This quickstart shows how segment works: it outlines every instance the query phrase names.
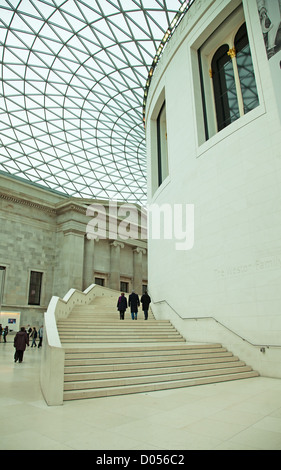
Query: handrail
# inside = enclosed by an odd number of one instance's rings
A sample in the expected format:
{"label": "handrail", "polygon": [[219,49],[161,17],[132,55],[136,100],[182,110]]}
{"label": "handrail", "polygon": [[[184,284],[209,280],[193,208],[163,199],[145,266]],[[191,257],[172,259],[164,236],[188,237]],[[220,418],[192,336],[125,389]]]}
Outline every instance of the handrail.
{"label": "handrail", "polygon": [[44,338],[41,358],[40,379],[41,389],[47,405],[63,405],[64,376],[64,372],[65,350],[61,343],[57,326],[57,322],[61,319],[67,318],[75,306],[89,304],[96,296],[117,297],[117,292],[104,287],[92,284],[83,292],[76,289],[70,289],[63,299],[53,296],[44,317]]}
{"label": "handrail", "polygon": [[215,318],[211,316],[201,317],[183,317],[165,300],[154,301],[152,298],[152,303],[155,304],[162,303],[166,303],[169,307],[181,320],[196,320],[194,321],[200,320],[209,319],[213,320],[224,328],[231,332],[233,334],[238,337],[243,341],[254,347],[265,348],[281,348],[281,345],[265,344],[255,344],[251,342],[247,339],[243,337],[239,334],[231,329]]}

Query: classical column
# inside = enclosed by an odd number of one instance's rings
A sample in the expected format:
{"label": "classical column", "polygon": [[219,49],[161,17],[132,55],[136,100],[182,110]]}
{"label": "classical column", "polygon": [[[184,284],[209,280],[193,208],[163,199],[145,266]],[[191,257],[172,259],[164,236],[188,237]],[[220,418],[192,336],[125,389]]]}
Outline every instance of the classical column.
{"label": "classical column", "polygon": [[5,278],[6,268],[2,266],[0,266],[0,313],[1,311],[2,304],[3,298],[4,288]]}
{"label": "classical column", "polygon": [[124,244],[120,242],[116,241],[114,241],[110,246],[110,270],[109,287],[112,289],[116,290],[120,290],[120,254],[121,248],[124,248]]}
{"label": "classical column", "polygon": [[84,236],[86,232],[74,229],[68,229],[63,231],[63,244],[59,259],[60,265],[61,278],[59,282],[61,286],[61,295],[65,295],[71,288],[77,289],[83,291],[83,262],[82,262],[84,255]]}
{"label": "classical column", "polygon": [[86,235],[84,238],[84,253],[83,274],[83,290],[84,290],[94,283],[94,279],[93,275],[94,271],[94,256],[95,240],[93,239],[88,239]]}
{"label": "classical column", "polygon": [[142,248],[138,247],[137,247],[133,249],[133,266],[134,270],[133,277],[133,289],[138,295],[142,295],[142,291],[143,271],[143,265],[142,261],[144,256],[142,255],[146,253],[146,250]]}

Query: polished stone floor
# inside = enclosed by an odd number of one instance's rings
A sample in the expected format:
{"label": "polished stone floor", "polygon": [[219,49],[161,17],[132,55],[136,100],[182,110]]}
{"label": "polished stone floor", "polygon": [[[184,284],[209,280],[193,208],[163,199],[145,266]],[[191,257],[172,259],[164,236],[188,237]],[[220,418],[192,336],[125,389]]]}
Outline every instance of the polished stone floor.
{"label": "polished stone floor", "polygon": [[13,361],[14,348],[10,338],[10,342],[0,345],[0,450],[153,450],[281,450],[281,380],[260,377],[232,382],[207,385],[167,391],[67,402],[63,406],[47,407],[40,390],[39,377],[41,349],[29,347],[24,356],[24,362],[20,364]]}

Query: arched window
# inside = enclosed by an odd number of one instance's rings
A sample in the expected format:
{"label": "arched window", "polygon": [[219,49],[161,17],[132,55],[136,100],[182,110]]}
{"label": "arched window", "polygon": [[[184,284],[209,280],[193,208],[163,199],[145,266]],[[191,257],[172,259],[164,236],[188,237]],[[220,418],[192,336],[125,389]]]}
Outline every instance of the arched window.
{"label": "arched window", "polygon": [[217,123],[217,130],[219,131],[227,126],[243,115],[255,108],[259,104],[256,83],[245,22],[239,29],[235,37],[234,44],[225,44],[218,49],[214,55],[211,64],[211,77],[213,81],[213,86]]}

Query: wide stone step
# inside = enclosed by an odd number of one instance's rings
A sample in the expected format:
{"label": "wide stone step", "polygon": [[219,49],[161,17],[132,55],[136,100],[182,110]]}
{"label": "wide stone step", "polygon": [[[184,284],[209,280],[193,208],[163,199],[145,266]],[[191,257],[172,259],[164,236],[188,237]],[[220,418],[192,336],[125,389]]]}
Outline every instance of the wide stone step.
{"label": "wide stone step", "polygon": [[[141,344],[147,343],[147,337],[138,337],[140,338],[132,337],[125,337],[124,339],[120,338],[114,338],[105,336],[104,338],[99,337],[94,339],[92,338],[87,338],[83,339],[83,344],[103,344],[101,343],[108,344],[121,344],[119,343],[128,344],[132,344],[136,343]],[[163,337],[152,337],[150,340],[151,343],[164,342],[162,341],[177,342],[184,342],[184,338],[177,338],[167,337],[161,336]],[[61,338],[62,345],[69,345],[67,346],[78,344],[82,342],[81,338],[74,338],[72,337],[68,339],[66,338]]]}
{"label": "wide stone step", "polygon": [[[91,371],[85,371],[85,368],[81,368],[75,372],[72,368],[66,368],[65,371],[64,381],[67,382],[82,381],[86,381],[102,379],[111,379],[143,376],[144,374],[143,368],[134,368],[132,364],[130,369],[124,367],[117,370],[110,370],[106,371],[100,366],[101,370]],[[185,372],[203,371],[230,368],[235,368],[245,366],[245,363],[241,361],[231,361],[233,362],[207,363],[200,365],[167,365],[167,363],[162,364],[162,366],[155,366],[154,363],[150,363],[145,370],[145,376],[154,375],[181,374]]]}
{"label": "wide stone step", "polygon": [[60,339],[67,338],[90,338],[88,339],[95,338],[103,338],[104,336],[118,339],[122,336],[123,339],[130,336],[136,338],[140,337],[144,338],[148,338],[148,342],[151,337],[183,337],[176,331],[146,331],[124,330],[110,331],[106,330],[96,331],[94,330],[90,332],[88,331],[78,331],[72,332],[64,331],[60,331]]}
{"label": "wide stone step", "polygon": [[113,326],[93,327],[95,326],[84,328],[86,327],[60,327],[59,330],[60,334],[67,334],[72,335],[70,334],[85,333],[89,334],[91,333],[100,334],[107,333],[118,334],[125,333],[125,334],[129,333],[133,333],[137,334],[140,333],[153,334],[170,333],[174,333],[180,335],[178,331],[170,327],[152,328],[144,326],[135,327],[130,325],[125,327],[117,326]]}
{"label": "wide stone step", "polygon": [[154,368],[154,369],[158,368],[179,367],[181,368],[186,367],[201,367],[203,368],[209,365],[216,367],[219,367],[220,364],[233,363],[240,360],[235,356],[231,356],[229,357],[216,358],[208,359],[199,359],[187,360],[189,361],[183,359],[179,360],[161,361],[137,362],[125,363],[105,364],[89,365],[82,364],[78,365],[66,364],[65,367],[65,374],[71,373],[94,372],[98,373],[101,372],[120,371],[131,370],[135,371]]}
{"label": "wide stone step", "polygon": [[76,347],[74,348],[66,348],[65,351],[66,355],[73,354],[99,354],[112,356],[113,355],[120,355],[121,352],[123,356],[126,354],[131,356],[132,354],[139,355],[140,353],[145,354],[158,354],[160,353],[165,355],[179,353],[184,353],[203,352],[201,351],[210,352],[215,351],[230,352],[219,343],[193,344],[184,344],[170,345],[165,343],[161,345],[150,345],[149,343],[145,346],[128,346],[124,347],[120,346],[113,348],[106,349],[103,347],[92,347],[80,349]]}
{"label": "wide stone step", "polygon": [[111,358],[118,357],[116,358],[126,357],[131,358],[135,357],[154,356],[165,357],[177,355],[186,356],[184,355],[205,354],[223,354],[232,355],[226,348],[218,345],[199,346],[187,346],[185,344],[177,344],[172,345],[164,344],[156,346],[149,344],[145,346],[134,346],[110,348],[97,347],[91,348],[66,348],[65,350],[66,358]]}
{"label": "wide stone step", "polygon": [[58,330],[59,330],[60,339],[63,344],[68,343],[88,343],[92,344],[105,343],[134,343],[165,342],[165,341],[169,342],[173,341],[186,342],[180,334],[174,327],[163,327],[151,329],[140,325],[137,327],[129,325],[128,327],[124,325],[123,327],[119,326],[117,328],[111,327],[100,327],[96,328],[92,326],[87,328],[83,327],[65,327],[59,326]]}
{"label": "wide stone step", "polygon": [[139,393],[171,389],[208,384],[233,380],[237,380],[255,377],[257,377],[258,373],[254,371],[247,371],[249,372],[244,372],[222,375],[217,375],[205,377],[184,379],[180,380],[161,382],[157,382],[146,384],[139,384],[100,388],[96,388],[80,390],[72,390],[64,391],[64,399],[65,401],[69,400],[94,398]]}
{"label": "wide stone step", "polygon": [[122,327],[129,325],[135,326],[141,324],[144,326],[151,326],[149,327],[158,326],[168,326],[173,327],[169,321],[159,321],[151,319],[145,320],[142,318],[138,318],[138,320],[132,320],[131,317],[125,318],[124,320],[120,320],[119,316],[115,318],[100,317],[93,315],[86,318],[87,317],[75,318],[70,318],[66,320],[58,320],[58,326],[74,326],[83,324],[83,322],[87,322],[86,324],[87,326],[96,325],[103,326],[104,324],[109,325],[118,325]]}
{"label": "wide stone step", "polygon": [[155,372],[150,375],[133,376],[129,376],[105,379],[83,380],[78,380],[65,382],[64,386],[64,390],[75,390],[110,387],[125,385],[145,384],[150,382],[173,381],[211,376],[216,376],[236,373],[247,372],[251,371],[251,367],[247,366],[239,366],[241,367],[230,368],[203,370],[205,371],[198,370],[191,372],[183,372],[175,373],[159,374],[159,371]]}
{"label": "wide stone step", "polygon": [[[117,308],[115,304],[109,304],[106,306],[86,306],[82,306],[76,307],[71,311],[71,315],[75,314],[78,315],[89,314],[93,312],[114,312],[114,314],[117,314],[118,312]],[[126,308],[128,309],[124,312],[127,314],[130,314],[130,308]],[[137,313],[142,314],[143,310],[139,308]],[[152,311],[149,311],[149,314],[152,315]]]}
{"label": "wide stone step", "polygon": [[117,323],[110,322],[106,322],[102,323],[93,321],[84,325],[80,323],[74,323],[70,322],[66,323],[59,323],[58,326],[60,331],[68,331],[87,330],[85,331],[97,330],[99,331],[104,329],[106,330],[110,329],[114,331],[117,330],[124,330],[133,329],[137,331],[140,330],[150,330],[152,331],[161,329],[162,330],[176,330],[172,325],[168,324],[157,324],[154,322],[144,322],[146,321],[136,323],[135,321],[127,322],[115,322]]}
{"label": "wide stone step", "polygon": [[[118,358],[112,357],[111,359],[107,358],[102,359],[102,358],[97,359],[93,358],[75,359],[66,359],[65,364],[70,366],[83,366],[81,365],[90,366],[105,365],[110,364],[114,365],[118,364],[143,363],[151,363],[151,357],[132,357],[131,359],[126,357],[122,357]],[[190,355],[187,358],[182,355],[166,357],[162,357],[158,356],[155,358],[155,362],[162,363],[160,362],[175,361],[175,360],[184,362],[188,359],[189,361],[202,360],[210,359],[210,354],[206,353],[204,354],[196,355],[198,354]],[[227,357],[233,357],[231,353],[218,353],[212,356],[212,359],[223,359]]]}
{"label": "wide stone step", "polygon": [[79,358],[75,355],[70,358],[66,355],[65,364],[65,372],[79,372],[84,371],[93,372],[116,370],[143,369],[153,367],[174,367],[188,365],[197,365],[214,364],[239,361],[238,356],[234,356],[230,353],[220,355],[216,354],[211,356],[210,355],[203,357],[199,356],[191,357],[178,355],[173,357],[143,356],[142,362],[140,358],[136,361],[132,358],[128,358],[124,357],[119,362],[114,356],[111,360],[102,358],[103,359],[93,359],[97,362],[92,365],[92,358]]}

